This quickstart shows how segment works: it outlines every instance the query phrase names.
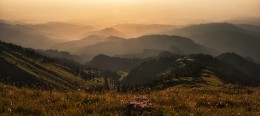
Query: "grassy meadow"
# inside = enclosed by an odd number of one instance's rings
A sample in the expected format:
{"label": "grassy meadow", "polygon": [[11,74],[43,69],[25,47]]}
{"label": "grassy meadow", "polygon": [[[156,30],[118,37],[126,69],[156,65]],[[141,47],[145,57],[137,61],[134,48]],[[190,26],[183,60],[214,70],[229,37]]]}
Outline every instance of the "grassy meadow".
{"label": "grassy meadow", "polygon": [[122,106],[136,96],[145,96],[149,98],[153,105],[151,112],[146,111],[141,114],[133,112],[136,115],[196,115],[213,115],[217,116],[224,115],[231,115],[254,116],[260,115],[260,87],[244,87],[235,85],[213,86],[190,86],[180,85],[162,90],[147,92],[141,92],[135,93],[133,92],[121,93],[110,91],[99,93],[92,92],[92,93],[80,91],[70,91],[66,92],[37,90],[24,88],[18,88],[8,85],[0,84],[0,115],[72,115],[125,115]]}

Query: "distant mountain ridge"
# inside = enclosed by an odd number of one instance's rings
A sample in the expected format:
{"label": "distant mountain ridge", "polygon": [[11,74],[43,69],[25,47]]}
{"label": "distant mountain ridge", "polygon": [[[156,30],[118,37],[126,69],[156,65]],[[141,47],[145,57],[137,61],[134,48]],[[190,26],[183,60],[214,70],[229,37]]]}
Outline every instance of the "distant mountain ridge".
{"label": "distant mountain ridge", "polygon": [[57,43],[57,41],[51,39],[39,32],[27,26],[18,24],[9,24],[1,22],[0,23],[0,40],[7,42],[9,42],[26,47],[41,48],[47,48],[51,46],[53,44]]}
{"label": "distant mountain ridge", "polygon": [[115,36],[111,36],[107,37],[98,35],[90,35],[90,36],[77,40],[69,41],[56,44],[52,46],[52,49],[56,49],[66,51],[70,51],[68,52],[74,53],[78,50],[85,47],[97,44],[103,42],[109,41],[113,41],[124,40],[124,38],[117,37]]}
{"label": "distant mountain ridge", "polygon": [[92,56],[95,56],[99,54],[103,54],[111,56],[117,56],[125,54],[133,54],[140,53],[144,50],[147,49],[151,49],[163,51],[176,52],[180,52],[184,54],[197,53],[207,53],[211,54],[212,52],[214,55],[214,50],[208,49],[207,48],[202,46],[195,43],[191,40],[187,38],[176,36],[156,35],[146,35],[148,36],[137,37],[139,38],[130,39],[115,41],[110,41],[98,43],[94,45],[88,46],[77,51],[76,54],[84,54]]}
{"label": "distant mountain ridge", "polygon": [[115,29],[119,30],[124,33],[131,38],[134,38],[146,35],[150,35],[159,34],[162,32],[175,28],[176,26],[171,25],[155,24],[146,25],[144,24],[121,24],[113,26]]}
{"label": "distant mountain ridge", "polygon": [[236,25],[228,23],[209,23],[211,24],[206,24],[194,25],[176,29],[166,32],[166,34],[173,35],[177,35],[181,36],[188,37],[195,41],[195,42],[210,48],[212,48],[220,52],[220,53],[229,52],[234,52],[245,57],[249,57],[253,58],[256,62],[260,63],[260,55],[258,50],[260,49],[260,40],[258,37],[255,28],[243,26]]}
{"label": "distant mountain ridge", "polygon": [[127,37],[127,36],[118,30],[115,29],[111,27],[109,28],[104,28],[99,30],[93,31],[88,32],[82,35],[86,37],[87,36],[93,35],[97,35],[107,37],[112,36],[123,37]]}
{"label": "distant mountain ridge", "polygon": [[94,28],[90,26],[84,26],[73,24],[58,22],[49,22],[47,23],[40,24],[28,25],[28,26],[33,29],[42,33],[50,38],[51,38],[62,41],[67,40],[74,40],[82,37],[81,34],[94,30]]}

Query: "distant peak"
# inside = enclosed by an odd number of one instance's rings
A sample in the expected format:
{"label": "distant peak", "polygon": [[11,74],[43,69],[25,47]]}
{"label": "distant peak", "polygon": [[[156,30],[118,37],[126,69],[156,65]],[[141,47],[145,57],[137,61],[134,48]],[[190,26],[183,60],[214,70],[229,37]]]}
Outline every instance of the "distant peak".
{"label": "distant peak", "polygon": [[102,29],[100,30],[107,31],[119,31],[111,27],[109,27],[107,28]]}
{"label": "distant peak", "polygon": [[94,59],[97,60],[106,58],[110,58],[110,57],[104,54],[100,54],[96,56],[92,59]]}
{"label": "distant peak", "polygon": [[226,52],[228,53],[224,53],[218,56],[219,57],[226,57],[239,58],[244,58],[239,55],[235,53],[231,52]]}
{"label": "distant peak", "polygon": [[90,35],[88,36],[82,39],[93,38],[100,38],[102,36],[98,35]]}
{"label": "distant peak", "polygon": [[222,23],[212,23],[200,24],[191,26],[191,27],[195,26],[199,27],[212,28],[227,29],[241,29],[235,25],[231,23],[224,22]]}
{"label": "distant peak", "polygon": [[106,38],[109,40],[126,40],[124,38],[116,36],[110,36]]}

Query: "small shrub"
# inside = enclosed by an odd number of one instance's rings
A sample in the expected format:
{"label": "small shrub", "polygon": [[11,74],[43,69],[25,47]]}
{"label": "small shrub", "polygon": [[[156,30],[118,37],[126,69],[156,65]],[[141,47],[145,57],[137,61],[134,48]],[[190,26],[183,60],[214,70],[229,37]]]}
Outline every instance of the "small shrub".
{"label": "small shrub", "polygon": [[98,98],[84,98],[82,101],[83,104],[87,104],[87,105],[96,103],[102,101]]}
{"label": "small shrub", "polygon": [[35,107],[29,107],[23,106],[19,106],[15,108],[14,107],[14,112],[28,115],[41,115],[42,113],[43,112]]}

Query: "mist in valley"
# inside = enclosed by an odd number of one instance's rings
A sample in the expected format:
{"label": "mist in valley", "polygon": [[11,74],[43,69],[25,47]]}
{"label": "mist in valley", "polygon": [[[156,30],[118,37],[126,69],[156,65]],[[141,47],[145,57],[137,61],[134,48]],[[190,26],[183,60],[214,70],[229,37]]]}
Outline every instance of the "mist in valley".
{"label": "mist in valley", "polygon": [[260,2],[256,0],[228,0],[222,1],[210,0],[97,0],[4,0],[0,0],[0,97],[0,114],[7,115],[140,115],[230,115],[259,115],[259,100],[260,70],[260,13]]}

